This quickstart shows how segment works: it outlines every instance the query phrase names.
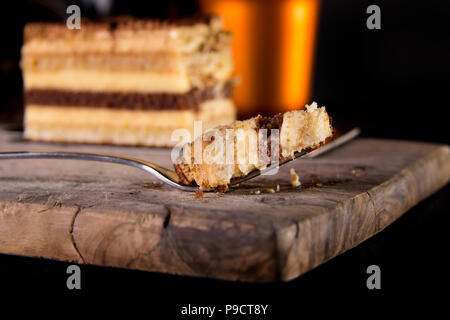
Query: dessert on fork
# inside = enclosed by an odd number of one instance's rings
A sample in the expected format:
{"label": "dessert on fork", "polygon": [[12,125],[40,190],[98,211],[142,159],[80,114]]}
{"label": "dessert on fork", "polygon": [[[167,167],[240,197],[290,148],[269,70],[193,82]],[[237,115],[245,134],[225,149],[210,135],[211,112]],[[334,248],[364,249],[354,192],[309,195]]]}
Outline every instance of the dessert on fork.
{"label": "dessert on fork", "polygon": [[244,177],[254,170],[261,170],[267,167],[273,161],[283,161],[294,157],[295,153],[308,149],[318,147],[333,135],[333,130],[330,119],[324,107],[318,107],[316,103],[312,103],[303,110],[295,110],[269,117],[258,116],[242,121],[235,121],[229,125],[217,127],[206,132],[192,143],[188,143],[181,147],[175,160],[174,167],[183,184],[197,184],[201,189],[206,190],[226,191],[234,178],[238,179]]}

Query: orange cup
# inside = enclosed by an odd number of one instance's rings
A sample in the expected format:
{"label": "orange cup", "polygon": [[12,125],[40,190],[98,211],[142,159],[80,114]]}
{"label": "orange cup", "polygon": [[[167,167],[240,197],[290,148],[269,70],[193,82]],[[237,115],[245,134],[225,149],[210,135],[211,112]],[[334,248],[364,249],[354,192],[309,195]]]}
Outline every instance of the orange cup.
{"label": "orange cup", "polygon": [[235,75],[239,76],[241,80],[240,84],[235,88],[234,97],[241,118],[255,115],[259,113],[270,114],[286,111],[295,108],[302,107],[309,102],[315,41],[320,0],[199,0],[202,13],[216,13],[223,17],[226,29],[230,30],[234,35],[233,48],[235,63]]}

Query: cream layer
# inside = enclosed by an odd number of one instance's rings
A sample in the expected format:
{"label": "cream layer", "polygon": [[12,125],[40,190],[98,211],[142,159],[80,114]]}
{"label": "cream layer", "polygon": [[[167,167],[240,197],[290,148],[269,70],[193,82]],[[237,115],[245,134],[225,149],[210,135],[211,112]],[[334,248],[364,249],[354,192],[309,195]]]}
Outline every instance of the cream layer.
{"label": "cream layer", "polygon": [[22,65],[26,89],[38,88],[101,91],[131,91],[154,92],[184,92],[194,87],[202,87],[214,83],[228,81],[231,77],[234,65],[230,50],[216,53],[201,53],[184,56],[175,56],[169,57],[162,55],[132,56],[115,55],[103,56],[99,55],[63,56],[42,56],[36,57],[30,56],[22,58]]}
{"label": "cream layer", "polygon": [[194,68],[194,71],[201,73],[203,69],[210,70],[211,76],[215,76],[211,71],[222,73],[225,67],[230,75],[233,63],[231,48],[226,48],[222,50],[211,52],[198,52],[186,55],[161,53],[137,54],[59,54],[29,54],[22,57],[21,66],[25,71],[44,70],[73,69],[96,69],[109,70],[140,71],[149,70],[155,72],[171,72]]}
{"label": "cream layer", "polygon": [[179,142],[177,134],[172,141],[172,134],[175,129],[187,129],[193,137],[193,126],[194,120],[202,120],[203,130],[219,125],[230,123],[235,119],[236,112],[234,104],[228,99],[212,99],[201,104],[198,112],[192,110],[174,111],[170,110],[166,111],[123,110],[100,108],[92,108],[57,106],[27,105],[25,111],[25,117],[24,121],[25,129],[24,135],[26,139],[35,140],[61,142],[92,143],[105,143],[154,146],[173,146]]}
{"label": "cream layer", "polygon": [[[231,70],[223,70],[223,72],[208,72],[196,75],[195,74],[189,75],[187,71],[169,72],[129,71],[95,70],[69,69],[63,69],[59,70],[25,71],[23,74],[25,89],[53,89],[79,91],[134,92],[153,93],[184,93],[195,87],[202,88],[207,85],[219,82],[224,82],[230,79]],[[216,77],[210,78],[208,74],[214,74]]]}
{"label": "cream layer", "polygon": [[85,91],[127,92],[125,91],[154,93],[158,92],[175,93],[183,93],[188,92],[191,88],[189,77],[184,72],[172,73],[159,73],[132,71],[124,72],[124,71],[90,70],[63,69],[61,70],[24,72],[23,76],[25,89],[57,89],[62,90]]}

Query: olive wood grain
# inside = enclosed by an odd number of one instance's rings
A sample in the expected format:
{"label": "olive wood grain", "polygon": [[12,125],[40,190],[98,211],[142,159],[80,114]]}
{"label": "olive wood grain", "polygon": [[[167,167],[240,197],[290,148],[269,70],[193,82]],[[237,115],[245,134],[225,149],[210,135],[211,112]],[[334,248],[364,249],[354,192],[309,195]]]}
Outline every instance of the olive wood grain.
{"label": "olive wood grain", "polygon": [[[110,164],[65,160],[1,160],[0,165],[0,253],[49,258],[74,262],[243,281],[272,281],[292,279],[358,244],[380,231],[417,203],[446,184],[450,176],[450,154],[448,146],[424,143],[373,139],[358,139],[317,159],[297,160],[283,167],[277,175],[263,176],[233,188],[226,194],[205,193],[203,198],[195,198],[193,193],[179,191],[163,185],[136,169]],[[170,167],[170,150],[126,147],[51,144],[22,141],[20,132],[0,130],[0,151],[47,150],[98,152],[131,156],[148,160],[164,166]],[[290,187],[289,168],[295,168],[303,185],[298,188]],[[272,193],[278,184],[281,191]]]}

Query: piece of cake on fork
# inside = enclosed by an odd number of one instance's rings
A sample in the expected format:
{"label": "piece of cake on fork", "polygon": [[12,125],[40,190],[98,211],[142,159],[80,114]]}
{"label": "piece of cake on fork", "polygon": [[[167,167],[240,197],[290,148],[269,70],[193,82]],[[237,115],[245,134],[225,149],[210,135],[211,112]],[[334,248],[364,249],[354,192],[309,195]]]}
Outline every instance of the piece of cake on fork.
{"label": "piece of cake on fork", "polygon": [[201,189],[206,190],[226,191],[233,178],[241,178],[256,170],[261,170],[279,161],[284,161],[290,158],[294,158],[296,152],[319,147],[332,137],[333,130],[330,118],[324,107],[318,107],[316,103],[306,106],[304,110],[295,110],[276,115],[272,117],[264,117],[260,115],[243,121],[235,121],[228,125],[215,128],[205,132],[203,136],[190,143],[183,145],[175,154],[174,167],[183,184],[197,184]]}
{"label": "piece of cake on fork", "polygon": [[221,19],[215,16],[167,21],[121,17],[81,22],[81,29],[69,30],[64,23],[32,23],[25,26],[21,65],[23,72],[25,98],[24,135],[26,139],[44,141],[153,146],[172,146],[179,142],[170,138],[175,129],[183,128],[193,132],[193,120],[202,120],[203,129],[229,123],[235,119],[236,110],[231,98],[233,86],[232,71],[231,34],[224,30]]}

